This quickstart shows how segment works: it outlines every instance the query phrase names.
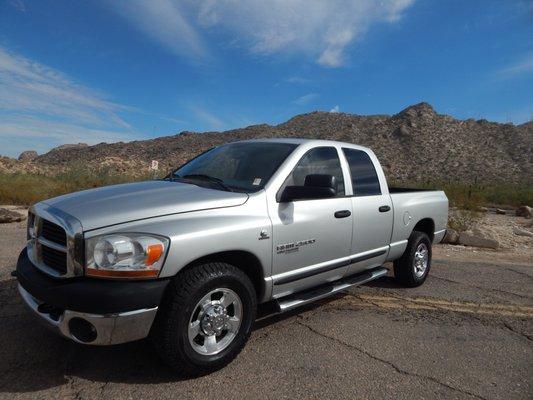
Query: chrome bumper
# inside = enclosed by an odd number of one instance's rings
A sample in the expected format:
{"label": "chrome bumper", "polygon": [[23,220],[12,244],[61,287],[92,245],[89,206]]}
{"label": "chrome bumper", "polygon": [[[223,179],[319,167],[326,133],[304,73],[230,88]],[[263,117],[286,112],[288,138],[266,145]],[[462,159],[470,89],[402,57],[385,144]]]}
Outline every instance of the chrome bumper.
{"label": "chrome bumper", "polygon": [[[147,337],[157,312],[157,307],[153,308],[136,310],[122,313],[99,315],[66,310],[62,311],[59,315],[53,315],[39,309],[41,302],[35,298],[19,284],[18,289],[27,306],[49,327],[61,335],[78,343],[96,345],[110,345],[123,343],[141,339]],[[85,321],[94,327],[95,335],[94,340],[84,340],[76,337],[76,333],[72,331],[73,324],[70,323],[74,319],[77,321],[81,320]]]}

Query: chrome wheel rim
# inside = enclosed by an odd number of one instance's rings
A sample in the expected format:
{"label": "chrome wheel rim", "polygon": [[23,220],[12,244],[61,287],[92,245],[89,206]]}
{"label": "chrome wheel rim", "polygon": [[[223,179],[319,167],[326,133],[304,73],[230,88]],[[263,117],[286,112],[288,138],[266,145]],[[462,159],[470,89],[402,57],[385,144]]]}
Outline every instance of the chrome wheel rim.
{"label": "chrome wheel rim", "polygon": [[242,302],[238,295],[230,289],[226,288],[218,288],[211,291],[207,294],[198,302],[193,311],[189,320],[188,329],[188,339],[193,349],[198,353],[204,355],[213,355],[222,351],[230,345],[237,335],[241,324],[243,311]]}
{"label": "chrome wheel rim", "polygon": [[427,269],[428,265],[429,257],[429,252],[428,248],[425,243],[420,243],[417,248],[415,254],[413,262],[414,273],[417,278],[421,278],[425,273]]}

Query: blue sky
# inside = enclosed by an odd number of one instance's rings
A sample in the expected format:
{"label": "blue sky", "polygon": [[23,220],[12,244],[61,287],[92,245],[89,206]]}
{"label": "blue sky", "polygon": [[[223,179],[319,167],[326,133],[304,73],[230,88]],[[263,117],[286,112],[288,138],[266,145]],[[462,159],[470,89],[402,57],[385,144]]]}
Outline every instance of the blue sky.
{"label": "blue sky", "polygon": [[23,150],[34,149],[41,153],[63,143],[125,141],[174,134],[181,131],[223,130],[260,123],[278,124],[297,114],[318,110],[366,114],[393,114],[414,103],[427,100],[439,111],[460,118],[482,118],[503,122],[522,123],[533,118],[533,1],[449,0],[259,0],[253,1],[211,0],[87,1],[5,0],[0,2],[0,155],[16,156]]}

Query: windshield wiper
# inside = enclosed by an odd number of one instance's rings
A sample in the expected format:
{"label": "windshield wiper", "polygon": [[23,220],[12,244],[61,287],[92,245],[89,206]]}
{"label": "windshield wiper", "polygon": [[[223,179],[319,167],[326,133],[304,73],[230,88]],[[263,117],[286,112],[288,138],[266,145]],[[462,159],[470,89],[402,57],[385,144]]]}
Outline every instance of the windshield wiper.
{"label": "windshield wiper", "polygon": [[[180,178],[189,179],[197,179],[204,180],[218,184],[219,186],[225,190],[233,192],[234,190],[223,181],[222,179],[215,177],[203,174],[188,174],[183,176]],[[175,176],[176,177],[180,177],[179,175]]]}

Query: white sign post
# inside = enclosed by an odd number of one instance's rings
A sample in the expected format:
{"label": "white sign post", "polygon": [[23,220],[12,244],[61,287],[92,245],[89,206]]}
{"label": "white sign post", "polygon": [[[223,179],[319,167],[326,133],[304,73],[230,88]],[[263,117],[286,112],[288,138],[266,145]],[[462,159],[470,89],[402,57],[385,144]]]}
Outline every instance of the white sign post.
{"label": "white sign post", "polygon": [[157,177],[158,167],[158,161],[156,160],[152,160],[150,169],[153,171],[153,175],[154,179]]}

